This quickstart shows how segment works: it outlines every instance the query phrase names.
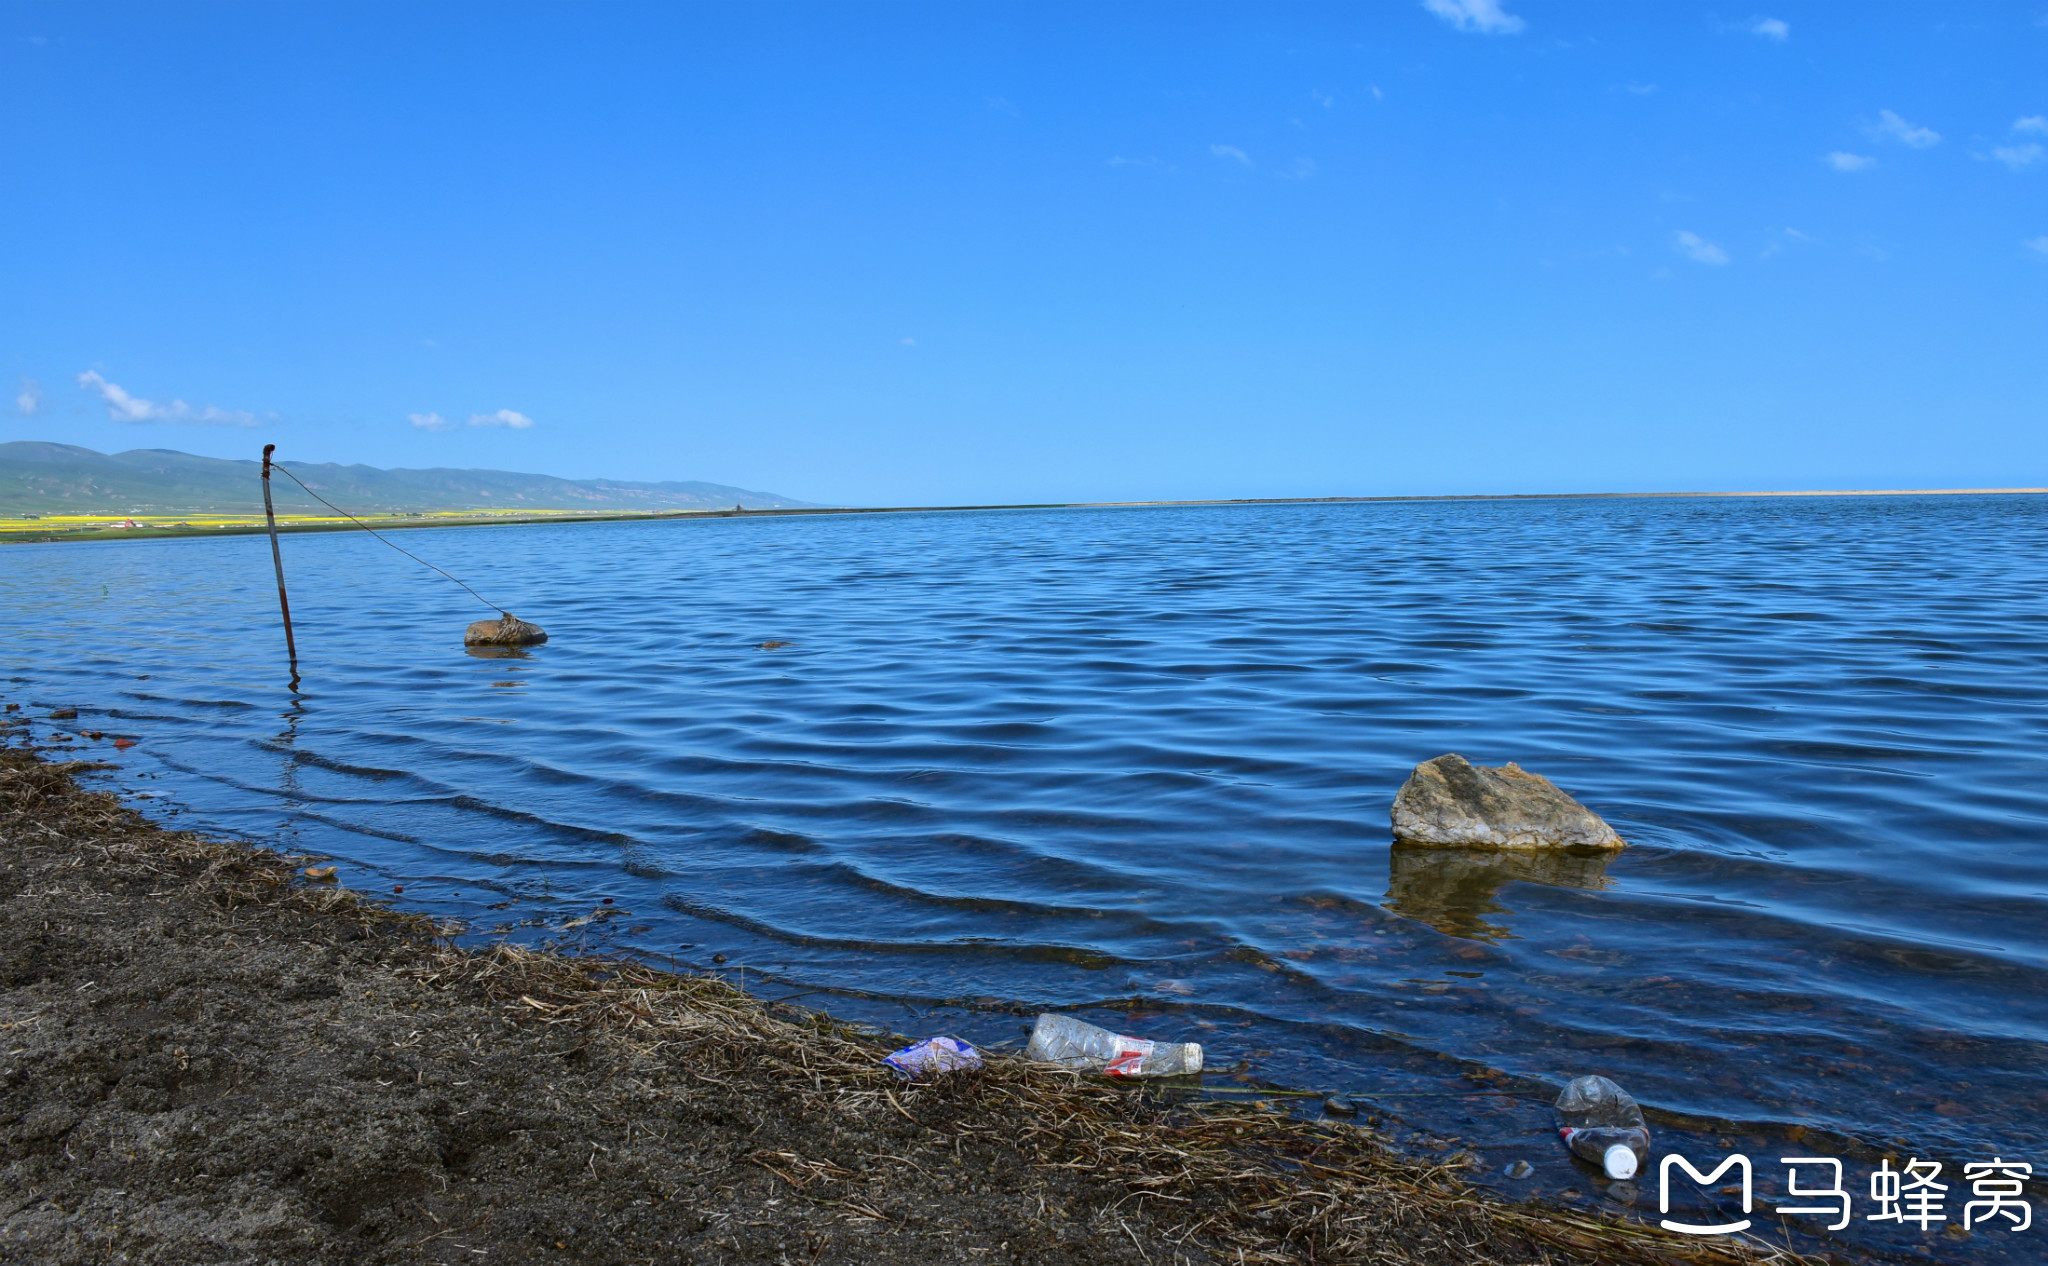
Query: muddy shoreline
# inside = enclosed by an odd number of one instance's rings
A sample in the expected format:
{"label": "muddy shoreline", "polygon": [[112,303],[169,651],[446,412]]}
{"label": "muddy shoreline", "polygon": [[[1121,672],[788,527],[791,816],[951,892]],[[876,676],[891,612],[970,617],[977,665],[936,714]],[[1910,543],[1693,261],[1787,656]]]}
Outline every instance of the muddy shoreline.
{"label": "muddy shoreline", "polygon": [[874,1062],[887,1046],[817,1012],[765,1004],[718,979],[506,948],[460,950],[427,920],[303,878],[304,859],[164,829],[72,779],[88,763],[50,764],[15,730],[0,739],[0,1262],[1051,1262],[1619,1263],[1766,1260],[1770,1254],[1725,1241],[1704,1243],[1580,1211],[1508,1205],[1464,1185],[1455,1160],[1406,1157],[1365,1128],[1066,1076],[1006,1058],[935,1083],[904,1084]]}

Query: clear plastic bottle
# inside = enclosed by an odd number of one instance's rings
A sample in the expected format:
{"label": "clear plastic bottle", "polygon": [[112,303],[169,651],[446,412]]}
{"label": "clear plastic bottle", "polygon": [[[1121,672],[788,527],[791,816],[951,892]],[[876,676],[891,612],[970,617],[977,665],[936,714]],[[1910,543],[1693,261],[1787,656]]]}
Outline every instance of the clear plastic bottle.
{"label": "clear plastic bottle", "polygon": [[1650,1134],[1639,1105],[1625,1089],[1603,1076],[1580,1076],[1567,1085],[1554,1104],[1561,1137],[1572,1152],[1601,1167],[1610,1179],[1622,1180],[1633,1178],[1647,1162]]}
{"label": "clear plastic bottle", "polygon": [[1047,1013],[1039,1015],[1024,1053],[1030,1058],[1122,1078],[1198,1074],[1203,1068],[1203,1053],[1200,1044],[1159,1042],[1122,1035],[1068,1016]]}

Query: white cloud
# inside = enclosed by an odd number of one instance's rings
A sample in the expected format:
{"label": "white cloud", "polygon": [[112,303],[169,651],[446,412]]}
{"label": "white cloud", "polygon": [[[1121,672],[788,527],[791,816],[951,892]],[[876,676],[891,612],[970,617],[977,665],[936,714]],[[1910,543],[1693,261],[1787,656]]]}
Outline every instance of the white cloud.
{"label": "white cloud", "polygon": [[1107,165],[1113,167],[1131,167],[1163,172],[1172,172],[1177,170],[1154,155],[1138,158],[1116,155],[1105,161]]}
{"label": "white cloud", "polygon": [[1248,167],[1253,165],[1252,160],[1244,151],[1236,147],[1225,145],[1213,144],[1209,147],[1212,154],[1219,158],[1226,158],[1234,160]]}
{"label": "white cloud", "polygon": [[1709,265],[1722,266],[1729,263],[1729,256],[1722,247],[1689,231],[1679,230],[1674,235],[1674,246],[1679,252],[1695,262]]}
{"label": "white cloud", "polygon": [[1894,140],[1913,148],[1929,148],[1941,140],[1940,134],[1929,128],[1909,123],[1892,110],[1880,110],[1879,123],[1868,130],[1873,137]]}
{"label": "white cloud", "polygon": [[1625,85],[1625,91],[1635,95],[1647,95],[1654,94],[1658,89],[1658,85],[1653,83],[1631,81]]}
{"label": "white cloud", "polygon": [[1276,173],[1283,178],[1300,179],[1307,179],[1315,175],[1319,168],[1314,160],[1305,157],[1295,159],[1290,168]]}
{"label": "white cloud", "polygon": [[2048,117],[2038,116],[2023,116],[2013,123],[2012,130],[2018,132],[2048,134]]}
{"label": "white cloud", "polygon": [[1458,30],[1486,34],[1510,34],[1520,32],[1527,25],[1522,18],[1505,12],[1499,0],[1422,0],[1422,6],[1429,12],[1448,22]]}
{"label": "white cloud", "polygon": [[109,419],[130,423],[163,423],[252,427],[258,424],[255,415],[246,412],[222,410],[211,406],[196,410],[181,400],[174,400],[167,405],[158,405],[151,401],[134,396],[95,371],[87,371],[76,376],[81,387],[98,395],[106,405]]}
{"label": "white cloud", "polygon": [[1875,161],[1872,157],[1859,155],[1844,151],[1833,151],[1823,157],[1823,161],[1835,170],[1841,172],[1853,172],[1863,170],[1873,165]]}
{"label": "white cloud", "polygon": [[900,345],[909,348],[913,348],[917,346],[916,341],[913,337],[905,336],[899,340]]}
{"label": "white cloud", "polygon": [[2048,150],[2038,143],[2031,142],[2018,145],[1995,147],[1991,156],[2015,171],[2022,170],[2048,157]]}
{"label": "white cloud", "polygon": [[1310,97],[1326,110],[1334,107],[1336,98],[1331,94],[1311,90]]}
{"label": "white cloud", "polygon": [[15,403],[17,412],[23,416],[32,416],[39,412],[42,394],[40,384],[31,378],[23,377],[20,381],[19,391]]}
{"label": "white cloud", "polygon": [[1781,19],[1758,16],[1753,17],[1743,24],[1743,29],[1752,34],[1778,42],[1784,42],[1789,36],[1789,24]]}
{"label": "white cloud", "polygon": [[2038,237],[2024,240],[2021,245],[2038,259],[2048,261],[2048,234]]}
{"label": "white cloud", "polygon": [[438,432],[453,429],[455,424],[437,413],[430,412],[408,414],[408,420],[413,427],[421,430]]}
{"label": "white cloud", "polygon": [[534,425],[533,420],[525,415],[509,409],[502,409],[490,414],[472,414],[467,422],[472,427],[486,427],[499,426],[515,429],[528,429]]}

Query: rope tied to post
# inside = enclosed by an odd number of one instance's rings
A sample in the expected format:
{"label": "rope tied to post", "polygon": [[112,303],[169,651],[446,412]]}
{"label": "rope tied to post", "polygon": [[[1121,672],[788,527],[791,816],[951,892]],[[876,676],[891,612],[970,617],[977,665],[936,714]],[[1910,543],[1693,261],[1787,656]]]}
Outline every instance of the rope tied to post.
{"label": "rope tied to post", "polygon": [[[499,613],[499,620],[478,620],[467,628],[464,640],[467,646],[519,647],[545,642],[548,636],[539,626],[520,620],[505,608],[487,599],[462,579],[396,544],[354,515],[325,498],[282,464],[271,459],[272,446],[266,446],[264,457],[266,504],[268,500],[268,472],[274,469],[289,477],[309,496],[394,550],[456,584],[487,607]],[[275,551],[275,528],[273,523],[273,547]],[[287,636],[290,637],[287,614]],[[280,562],[280,589],[282,579]]]}
{"label": "rope tied to post", "polygon": [[335,505],[309,487],[297,476],[281,463],[273,463],[273,468],[290,478],[315,500],[344,517],[389,547],[457,584],[472,596],[507,619],[513,618],[504,608],[486,599],[465,582],[442,568],[425,560],[397,545],[347,511]]}

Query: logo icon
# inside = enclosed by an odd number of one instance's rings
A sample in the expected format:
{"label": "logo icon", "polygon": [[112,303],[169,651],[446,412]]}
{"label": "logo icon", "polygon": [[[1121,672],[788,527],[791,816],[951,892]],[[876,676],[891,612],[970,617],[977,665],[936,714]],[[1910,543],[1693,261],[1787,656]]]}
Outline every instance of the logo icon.
{"label": "logo icon", "polygon": [[[1739,1169],[1741,1177],[1740,1188],[1742,1213],[1749,1214],[1753,1207],[1753,1187],[1751,1162],[1745,1154],[1731,1155],[1709,1173],[1703,1174],[1691,1164],[1688,1159],[1677,1154],[1666,1154],[1660,1165],[1660,1213],[1668,1213],[1670,1209],[1669,1180],[1674,1165],[1682,1169],[1702,1188],[1709,1188],[1731,1169]],[[1745,1217],[1742,1221],[1718,1225],[1704,1226],[1662,1220],[1659,1225],[1670,1231],[1699,1235],[1732,1234],[1747,1230],[1751,1225],[1751,1220]]]}

